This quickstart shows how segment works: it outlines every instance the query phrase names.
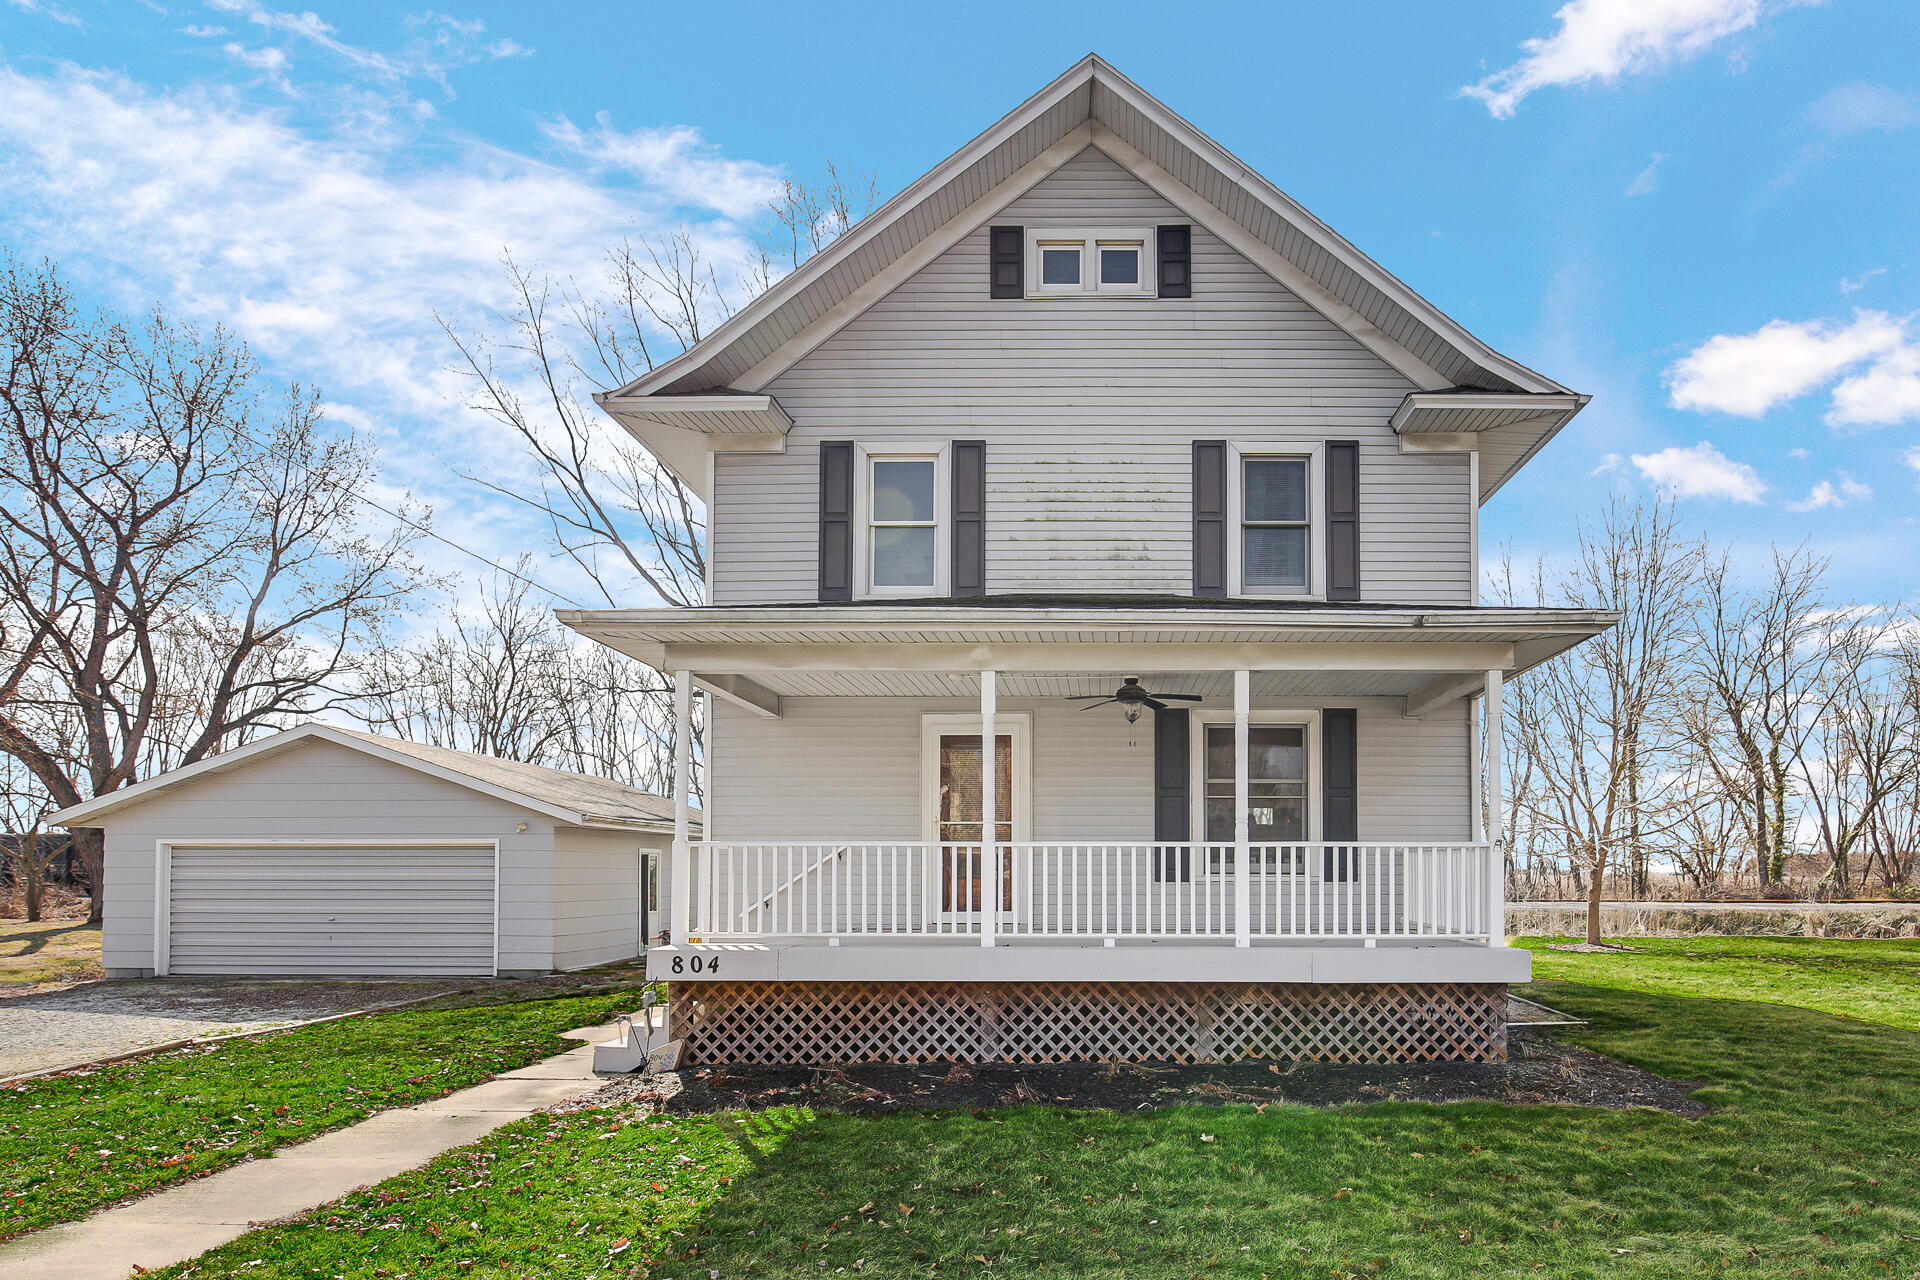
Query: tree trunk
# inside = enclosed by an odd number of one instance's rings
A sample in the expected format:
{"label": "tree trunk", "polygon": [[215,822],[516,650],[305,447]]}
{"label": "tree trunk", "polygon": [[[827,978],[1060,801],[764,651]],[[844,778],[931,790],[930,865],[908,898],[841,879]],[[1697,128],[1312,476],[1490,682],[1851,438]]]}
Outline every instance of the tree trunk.
{"label": "tree trunk", "polygon": [[37,858],[37,849],[31,849],[23,860],[22,875],[26,921],[30,923],[41,921],[44,901],[44,879],[43,870]]}
{"label": "tree trunk", "polygon": [[104,829],[83,827],[71,830],[75,851],[80,857],[86,872],[90,894],[89,924],[102,924],[104,919],[105,880],[104,875]]}
{"label": "tree trunk", "polygon": [[1596,858],[1587,885],[1586,942],[1590,945],[1599,945],[1601,941],[1601,905],[1603,897],[1604,873],[1604,858]]}

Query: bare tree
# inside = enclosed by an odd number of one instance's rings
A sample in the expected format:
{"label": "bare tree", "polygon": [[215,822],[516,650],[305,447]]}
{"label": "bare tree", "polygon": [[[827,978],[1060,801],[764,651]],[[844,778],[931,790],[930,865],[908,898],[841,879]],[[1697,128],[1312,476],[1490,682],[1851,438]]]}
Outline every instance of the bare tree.
{"label": "bare tree", "polygon": [[[786,181],[766,210],[749,261],[718,264],[700,235],[686,227],[661,236],[624,239],[607,250],[604,278],[596,283],[554,279],[505,258],[514,302],[492,335],[462,333],[443,322],[469,393],[468,404],[518,438],[533,467],[508,479],[469,471],[469,479],[537,511],[553,546],[607,606],[647,603],[687,606],[703,603],[707,576],[705,506],[680,478],[603,416],[590,395],[626,385],[701,340],[736,309],[853,226],[874,204],[873,178],[844,179],[830,163],[819,182]],[[561,665],[566,679],[595,681],[563,728],[573,766],[671,789],[670,694],[663,681],[610,652],[597,650]]]}
{"label": "bare tree", "polygon": [[1829,863],[1824,879],[1838,895],[1847,895],[1854,887],[1853,860],[1856,848],[1870,840],[1883,806],[1914,785],[1920,763],[1915,737],[1916,725],[1906,706],[1907,674],[1893,645],[1898,616],[1850,609],[1831,618],[1818,642],[1821,656],[1803,713],[1812,723],[1811,733],[1794,755],[1820,851]]}
{"label": "bare tree", "polygon": [[57,838],[46,834],[46,816],[54,809],[43,786],[12,757],[0,757],[0,822],[4,822],[5,845],[0,848],[21,891],[25,921],[38,922],[43,916],[47,873],[52,863],[71,847],[71,839],[63,834]]}
{"label": "bare tree", "polygon": [[665,789],[671,777],[671,743],[647,712],[650,702],[669,690],[660,675],[567,631],[546,609],[535,606],[526,574],[530,558],[523,558],[516,572],[482,585],[475,616],[450,615],[435,631],[386,651],[370,664],[366,691],[357,703],[357,714],[372,727],[411,741],[603,776],[651,790]]}
{"label": "bare tree", "polygon": [[1682,536],[1670,501],[1628,502],[1614,495],[1594,525],[1581,525],[1573,564],[1553,583],[1536,573],[1534,598],[1571,607],[1620,611],[1618,625],[1523,677],[1514,732],[1519,758],[1540,777],[1520,830],[1560,841],[1586,890],[1588,943],[1600,942],[1600,909],[1607,872],[1640,841],[1673,830],[1684,818],[1688,803],[1671,770],[1656,765],[1672,743],[1660,711],[1689,648],[1686,626],[1696,601],[1702,548]]}
{"label": "bare tree", "polygon": [[[375,459],[368,441],[326,429],[315,396],[294,386],[275,407],[261,404],[252,357],[221,330],[206,335],[154,313],[137,325],[81,311],[51,265],[27,269],[7,258],[0,281],[0,613],[21,645],[9,663],[10,692],[0,706],[0,750],[24,765],[57,808],[107,794],[155,770],[194,762],[294,716],[338,705],[360,654],[423,574],[409,551],[415,532],[404,524],[385,533],[360,517],[355,494],[375,479]],[[99,919],[104,901],[98,830],[75,833]]]}
{"label": "bare tree", "polygon": [[1786,553],[1773,549],[1765,582],[1758,592],[1743,591],[1732,572],[1729,554],[1706,564],[1692,676],[1698,696],[1692,703],[1691,729],[1724,793],[1740,806],[1754,853],[1756,876],[1763,891],[1784,884],[1790,835],[1788,810],[1796,792],[1794,762],[1810,723],[1805,713],[1825,652],[1822,638],[1822,594],[1826,563],[1801,548]]}

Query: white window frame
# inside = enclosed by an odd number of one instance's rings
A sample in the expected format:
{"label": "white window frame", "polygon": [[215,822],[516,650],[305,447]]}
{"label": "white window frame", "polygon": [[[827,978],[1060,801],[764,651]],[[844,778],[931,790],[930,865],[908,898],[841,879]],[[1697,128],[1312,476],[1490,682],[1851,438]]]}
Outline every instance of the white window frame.
{"label": "white window frame", "polygon": [[[1156,231],[1150,227],[1028,226],[1025,231],[1027,296],[1031,297],[1150,298],[1157,296],[1157,270]],[[1104,286],[1099,282],[1099,247],[1102,242],[1124,242],[1139,245],[1140,260],[1139,279],[1135,284]],[[1081,280],[1073,285],[1041,283],[1041,246],[1058,247],[1061,242],[1078,242],[1081,255]]]}
{"label": "white window frame", "polygon": [[[916,441],[857,442],[854,523],[858,541],[856,546],[854,596],[865,599],[916,598],[948,595],[950,591],[951,532],[951,445]],[[935,536],[934,559],[934,582],[931,586],[883,587],[873,585],[872,497],[873,465],[874,461],[932,461],[934,465]]]}
{"label": "white window frame", "polygon": [[[1251,710],[1249,725],[1303,726],[1306,763],[1307,844],[1323,840],[1322,797],[1322,714],[1320,709],[1275,708]],[[1231,710],[1195,709],[1190,715],[1189,778],[1190,830],[1199,838],[1195,841],[1205,847],[1233,843],[1231,837],[1225,841],[1206,841],[1206,734],[1208,726],[1234,726],[1234,714]],[[1200,858],[1205,875],[1231,875],[1230,867],[1212,868],[1210,857]],[[1295,868],[1277,867],[1280,873],[1291,873]],[[1266,867],[1255,866],[1255,872],[1266,875]]]}
{"label": "white window frame", "polygon": [[[1228,513],[1228,577],[1234,595],[1282,599],[1321,600],[1325,599],[1324,564],[1327,533],[1325,503],[1325,441],[1229,442]],[[1307,460],[1308,547],[1306,557],[1307,582],[1304,590],[1267,586],[1250,586],[1244,582],[1244,461],[1263,458],[1290,458]]]}
{"label": "white window frame", "polygon": [[[923,895],[923,917],[928,924],[971,916],[971,912],[942,912],[939,903],[940,864],[939,823],[939,738],[949,735],[982,735],[983,723],[979,713],[923,713],[921,719],[921,793],[922,839],[927,852],[923,883],[931,888]],[[996,711],[996,735],[1008,735],[1012,741],[1012,814],[1008,816],[1013,845],[1014,919],[1025,920],[1028,914],[1026,862],[1032,835],[1032,712]]]}

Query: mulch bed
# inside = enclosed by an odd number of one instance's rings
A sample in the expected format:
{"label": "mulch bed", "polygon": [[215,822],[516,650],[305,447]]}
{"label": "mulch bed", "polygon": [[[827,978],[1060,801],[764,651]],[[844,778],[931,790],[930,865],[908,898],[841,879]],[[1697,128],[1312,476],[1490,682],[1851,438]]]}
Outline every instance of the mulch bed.
{"label": "mulch bed", "polygon": [[696,1067],[650,1081],[637,1076],[614,1079],[598,1093],[573,1101],[567,1109],[641,1102],[678,1115],[794,1104],[856,1114],[876,1114],[906,1109],[963,1110],[1020,1105],[1129,1112],[1175,1105],[1285,1104],[1333,1107],[1391,1101],[1428,1103],[1491,1102],[1513,1105],[1565,1104],[1621,1110],[1648,1107],[1696,1118],[1708,1109],[1689,1095],[1700,1086],[1658,1076],[1533,1030],[1512,1030],[1506,1063],[1449,1063],[1362,1065],[1310,1063],[1196,1065],[1083,1063],[1038,1065],[921,1066],[863,1065],[834,1068],[762,1066]]}

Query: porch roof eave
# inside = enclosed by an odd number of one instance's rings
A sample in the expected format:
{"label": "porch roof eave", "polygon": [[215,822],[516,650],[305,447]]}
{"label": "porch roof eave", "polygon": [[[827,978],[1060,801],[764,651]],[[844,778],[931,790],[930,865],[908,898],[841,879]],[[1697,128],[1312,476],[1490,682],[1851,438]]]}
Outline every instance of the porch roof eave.
{"label": "porch roof eave", "polygon": [[1447,675],[1500,669],[1512,675],[1536,665],[1613,626],[1619,615],[1601,610],[1396,606],[1275,606],[1239,601],[1224,605],[1112,607],[891,604],[720,607],[560,611],[565,625],[658,669],[744,677],[783,671],[1105,672],[1200,671],[1385,671]]}

